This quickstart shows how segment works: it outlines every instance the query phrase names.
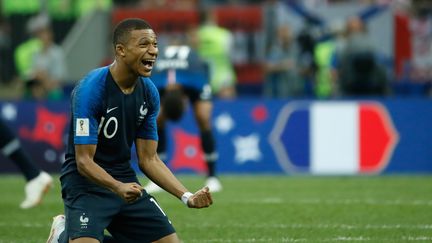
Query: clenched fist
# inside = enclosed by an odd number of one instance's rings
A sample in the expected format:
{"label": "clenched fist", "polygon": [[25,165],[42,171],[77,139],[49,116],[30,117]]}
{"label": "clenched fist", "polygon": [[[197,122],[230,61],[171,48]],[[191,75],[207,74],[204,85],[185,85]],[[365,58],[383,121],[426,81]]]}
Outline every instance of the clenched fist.
{"label": "clenched fist", "polygon": [[135,201],[140,197],[142,196],[142,190],[144,190],[140,185],[134,182],[132,183],[121,183],[116,189],[116,193],[127,202],[130,203],[131,203]]}
{"label": "clenched fist", "polygon": [[209,207],[213,202],[212,197],[210,193],[209,189],[207,186],[201,189],[196,192],[188,199],[187,204],[189,208],[200,208]]}

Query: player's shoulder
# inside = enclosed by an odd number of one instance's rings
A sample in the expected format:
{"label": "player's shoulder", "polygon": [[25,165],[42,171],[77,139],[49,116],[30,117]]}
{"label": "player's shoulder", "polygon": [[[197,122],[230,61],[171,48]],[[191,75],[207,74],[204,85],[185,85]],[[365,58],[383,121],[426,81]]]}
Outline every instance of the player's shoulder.
{"label": "player's shoulder", "polygon": [[146,77],[140,77],[140,81],[142,82],[145,95],[150,103],[152,103],[156,105],[159,103],[159,94],[158,90],[153,82],[150,78]]}
{"label": "player's shoulder", "polygon": [[103,66],[105,67],[102,67],[94,69],[87,73],[87,74],[84,78],[80,80],[79,85],[79,86],[93,88],[96,86],[100,86],[104,84],[104,81],[108,73],[109,69],[109,67],[107,66]]}
{"label": "player's shoulder", "polygon": [[104,93],[105,81],[109,68],[107,67],[102,67],[100,68],[94,69],[91,71],[83,78],[77,83],[73,91],[72,96],[75,100],[79,99],[80,100],[84,99],[85,100],[96,100],[101,97],[102,97]]}
{"label": "player's shoulder", "polygon": [[144,89],[152,94],[152,95],[157,94],[158,94],[158,91],[155,85],[151,79],[147,77],[140,77],[140,79],[143,85]]}

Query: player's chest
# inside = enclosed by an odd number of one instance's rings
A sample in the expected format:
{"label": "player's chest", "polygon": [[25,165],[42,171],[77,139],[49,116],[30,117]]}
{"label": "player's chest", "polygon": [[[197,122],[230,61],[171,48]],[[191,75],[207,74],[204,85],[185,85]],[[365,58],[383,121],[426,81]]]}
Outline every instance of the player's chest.
{"label": "player's chest", "polygon": [[149,108],[149,104],[142,95],[121,95],[115,94],[107,97],[106,101],[102,107],[102,115],[99,122],[99,128],[98,130],[99,134],[103,133],[107,138],[111,138],[115,136],[119,131],[135,131],[138,127],[142,125],[147,115]]}

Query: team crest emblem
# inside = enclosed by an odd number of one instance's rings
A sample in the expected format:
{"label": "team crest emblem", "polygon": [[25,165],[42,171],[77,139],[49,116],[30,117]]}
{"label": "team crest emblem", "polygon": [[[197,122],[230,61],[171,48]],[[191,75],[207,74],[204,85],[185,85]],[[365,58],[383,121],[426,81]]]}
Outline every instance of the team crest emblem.
{"label": "team crest emblem", "polygon": [[145,117],[148,112],[148,108],[146,106],[146,102],[145,102],[140,106],[138,119],[137,124],[140,125],[143,121]]}

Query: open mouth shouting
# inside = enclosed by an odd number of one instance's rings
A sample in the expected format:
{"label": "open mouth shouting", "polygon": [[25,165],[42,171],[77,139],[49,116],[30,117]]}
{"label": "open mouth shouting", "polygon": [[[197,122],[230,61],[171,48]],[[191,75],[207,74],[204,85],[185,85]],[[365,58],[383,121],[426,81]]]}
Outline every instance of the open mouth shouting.
{"label": "open mouth shouting", "polygon": [[141,62],[144,66],[146,70],[147,71],[151,71],[154,65],[155,61],[154,59],[144,59],[146,60],[142,60]]}

